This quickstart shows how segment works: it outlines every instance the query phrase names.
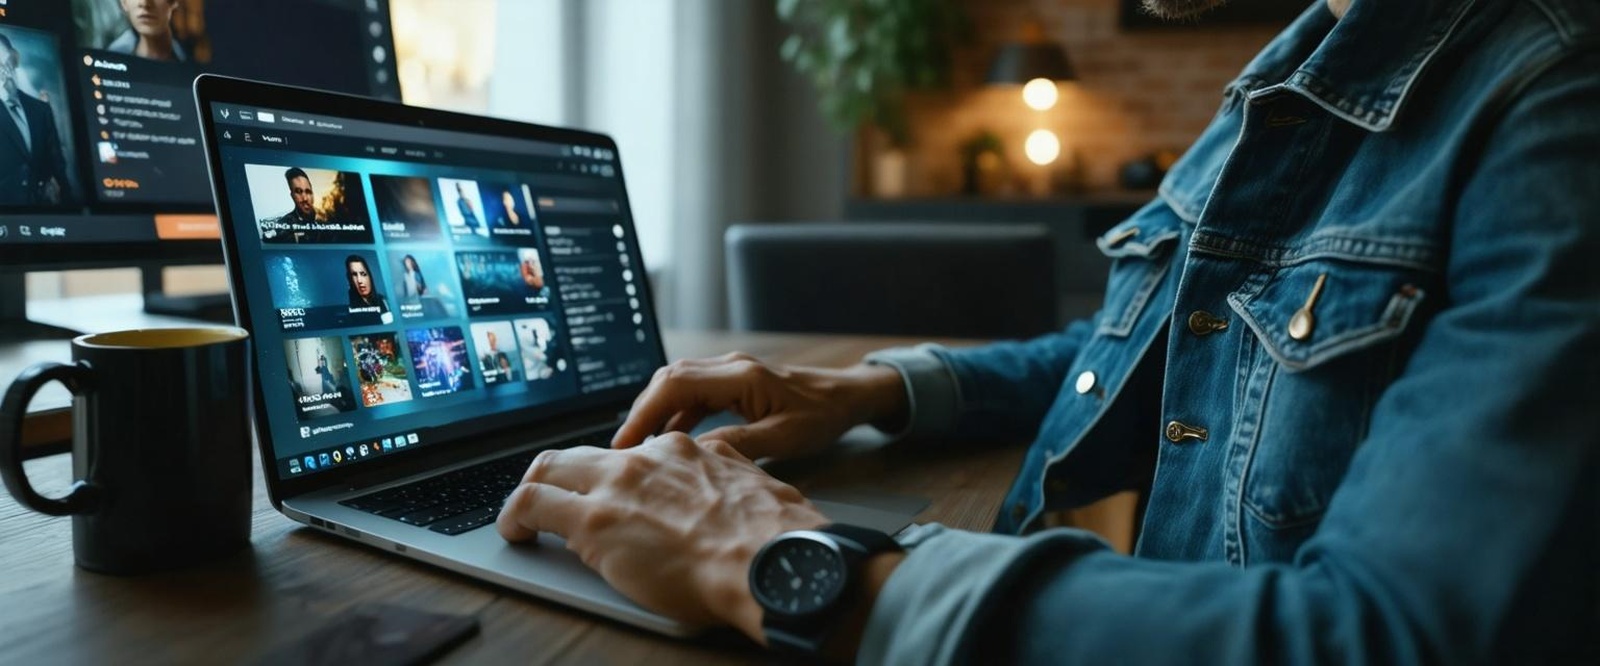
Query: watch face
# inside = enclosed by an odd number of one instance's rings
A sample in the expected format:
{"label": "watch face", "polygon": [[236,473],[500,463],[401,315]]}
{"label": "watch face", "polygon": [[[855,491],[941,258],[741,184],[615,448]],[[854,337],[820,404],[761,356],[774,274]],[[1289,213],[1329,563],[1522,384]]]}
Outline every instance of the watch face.
{"label": "watch face", "polygon": [[771,543],[762,555],[752,577],[752,593],[765,609],[792,616],[803,616],[829,607],[841,593],[844,585],[846,565],[838,547],[822,538],[805,535],[789,535]]}

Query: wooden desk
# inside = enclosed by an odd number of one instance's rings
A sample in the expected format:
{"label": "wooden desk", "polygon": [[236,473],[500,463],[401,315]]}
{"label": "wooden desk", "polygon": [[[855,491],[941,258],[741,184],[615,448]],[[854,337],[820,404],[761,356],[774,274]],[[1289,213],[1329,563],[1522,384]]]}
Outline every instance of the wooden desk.
{"label": "wooden desk", "polygon": [[[483,632],[446,656],[446,663],[589,663],[710,664],[771,662],[771,658],[737,635],[721,634],[690,642],[668,639],[302,528],[271,510],[257,470],[252,549],[227,561],[198,570],[134,578],[110,577],[79,570],[72,563],[70,520],[50,518],[22,509],[6,495],[0,503],[0,663],[246,663],[321,626],[325,620],[356,602],[383,602],[448,613],[477,615]],[[917,519],[979,530],[988,528],[1024,452],[1019,446],[966,453],[915,451],[893,446],[864,450],[842,450],[824,458],[780,465],[773,471],[808,492],[860,489],[924,497],[933,502]],[[912,342],[890,338],[668,332],[666,343],[672,357],[703,356],[741,349],[771,361],[836,366],[851,364],[868,350]],[[58,455],[26,463],[35,484],[48,494],[64,489],[70,481],[69,456]]]}

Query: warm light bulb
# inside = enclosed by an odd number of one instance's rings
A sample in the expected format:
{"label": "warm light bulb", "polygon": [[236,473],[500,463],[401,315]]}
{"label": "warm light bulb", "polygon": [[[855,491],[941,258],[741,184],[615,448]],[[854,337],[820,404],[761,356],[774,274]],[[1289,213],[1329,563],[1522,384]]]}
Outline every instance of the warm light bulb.
{"label": "warm light bulb", "polygon": [[1059,138],[1049,130],[1040,129],[1030,133],[1025,142],[1024,151],[1028,159],[1033,163],[1040,166],[1047,165],[1053,162],[1059,157],[1061,148]]}
{"label": "warm light bulb", "polygon": [[1058,92],[1055,82],[1044,78],[1035,78],[1025,84],[1022,91],[1024,101],[1030,108],[1040,111],[1048,110],[1056,104],[1058,97]]}

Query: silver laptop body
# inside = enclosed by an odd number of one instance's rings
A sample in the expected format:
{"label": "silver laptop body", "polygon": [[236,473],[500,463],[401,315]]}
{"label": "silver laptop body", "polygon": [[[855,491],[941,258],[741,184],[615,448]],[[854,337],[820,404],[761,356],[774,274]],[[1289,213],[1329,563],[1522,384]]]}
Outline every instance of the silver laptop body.
{"label": "silver laptop body", "polygon": [[[601,134],[414,108],[387,102],[207,75],[194,83],[238,322],[252,332],[255,349],[254,421],[268,490],[275,507],[291,519],[353,541],[667,635],[688,636],[698,630],[642,609],[612,589],[550,533],[535,543],[508,545],[484,517],[499,505],[427,520],[467,504],[381,515],[362,508],[402,487],[550,447],[606,444],[634,397],[665,360],[614,141]],[[911,512],[818,501],[833,520],[895,532],[909,523]]]}

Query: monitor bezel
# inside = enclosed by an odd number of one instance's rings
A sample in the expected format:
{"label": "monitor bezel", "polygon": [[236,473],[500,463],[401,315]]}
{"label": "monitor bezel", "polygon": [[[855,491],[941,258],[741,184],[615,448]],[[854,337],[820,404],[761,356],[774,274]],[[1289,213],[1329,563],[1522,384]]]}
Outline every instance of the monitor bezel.
{"label": "monitor bezel", "polygon": [[[215,120],[211,105],[218,104],[271,107],[289,111],[399,125],[555,143],[571,143],[598,146],[618,154],[616,165],[622,213],[630,232],[637,238],[617,144],[610,136],[595,132],[546,126],[424,108],[358,96],[207,74],[196,78],[194,91],[213,195],[222,229],[221,252],[233,294],[243,292],[244,268],[237,259],[239,239],[226,204],[230,197],[222,175],[221,146],[214,140]],[[252,415],[263,472],[273,506],[280,508],[283,500],[362,479],[363,486],[386,477],[399,478],[451,462],[532,442],[559,432],[619,421],[648,380],[571,398],[572,408],[557,416],[534,417],[537,406],[481,417],[488,430],[469,436],[476,444],[465,449],[454,446],[426,446],[413,451],[296,478],[280,478],[265,392],[260,390],[260,368],[253,362],[250,376],[254,410]],[[254,332],[254,324],[245,299],[234,298],[234,314],[240,326]],[[654,296],[649,280],[640,280],[640,298],[645,308],[654,313]],[[654,352],[662,365],[667,359],[658,321]]]}

